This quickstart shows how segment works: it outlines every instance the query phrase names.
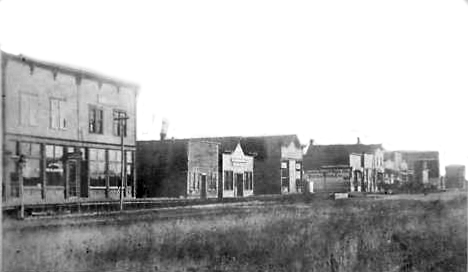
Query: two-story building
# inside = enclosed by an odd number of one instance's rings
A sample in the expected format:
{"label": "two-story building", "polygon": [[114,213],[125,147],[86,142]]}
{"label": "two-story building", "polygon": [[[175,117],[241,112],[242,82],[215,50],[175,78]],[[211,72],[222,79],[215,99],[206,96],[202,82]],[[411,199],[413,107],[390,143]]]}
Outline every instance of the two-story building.
{"label": "two-story building", "polygon": [[[18,202],[20,191],[20,179],[23,180],[23,196],[25,203],[61,202],[83,198],[96,199],[119,198],[122,175],[125,179],[123,194],[127,197],[135,197],[135,173],[134,168],[136,144],[136,113],[137,85],[86,71],[2,52],[1,73],[3,150],[3,201],[10,203]],[[24,163],[18,163],[19,158],[24,159]]]}

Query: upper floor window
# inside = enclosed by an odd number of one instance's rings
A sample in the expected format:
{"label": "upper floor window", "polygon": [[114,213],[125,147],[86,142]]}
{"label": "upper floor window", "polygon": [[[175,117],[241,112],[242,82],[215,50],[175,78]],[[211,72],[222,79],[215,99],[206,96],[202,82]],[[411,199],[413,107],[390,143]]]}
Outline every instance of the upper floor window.
{"label": "upper floor window", "polygon": [[103,110],[96,107],[91,106],[89,109],[89,132],[92,133],[102,134],[103,132]]}
{"label": "upper floor window", "polygon": [[63,99],[50,98],[50,127],[53,129],[66,129],[67,125],[66,119],[65,116],[65,111],[66,107],[65,102]]}
{"label": "upper floor window", "polygon": [[20,96],[20,123],[21,125],[32,126],[37,126],[38,124],[37,120],[38,114],[38,96],[33,94],[21,93]]}
{"label": "upper floor window", "polygon": [[114,110],[113,113],[113,127],[114,135],[117,136],[121,136],[122,131],[125,138],[127,135],[127,116],[126,112],[117,110]]}

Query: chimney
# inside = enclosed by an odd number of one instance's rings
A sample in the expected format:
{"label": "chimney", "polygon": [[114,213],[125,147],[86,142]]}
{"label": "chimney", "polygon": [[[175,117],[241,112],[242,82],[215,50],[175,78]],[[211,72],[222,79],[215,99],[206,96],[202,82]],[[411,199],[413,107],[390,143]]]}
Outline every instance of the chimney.
{"label": "chimney", "polygon": [[162,122],[161,130],[160,135],[160,141],[165,140],[166,136],[167,136],[167,132],[169,123],[167,120],[168,119],[163,119]]}
{"label": "chimney", "polygon": [[357,144],[361,144],[360,137],[357,137]]}
{"label": "chimney", "polygon": [[314,139],[310,139],[310,146],[314,145]]}

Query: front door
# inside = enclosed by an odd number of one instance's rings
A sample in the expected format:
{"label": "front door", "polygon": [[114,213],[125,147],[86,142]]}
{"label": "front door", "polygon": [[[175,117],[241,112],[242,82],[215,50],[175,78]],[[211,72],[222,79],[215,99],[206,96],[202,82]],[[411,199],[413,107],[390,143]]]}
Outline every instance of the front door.
{"label": "front door", "polygon": [[243,175],[242,173],[238,173],[237,175],[236,173],[236,180],[237,192],[237,196],[239,197],[243,197],[243,193],[244,183]]}
{"label": "front door", "polygon": [[68,160],[67,165],[67,190],[68,192],[67,197],[76,197],[80,196],[80,176],[79,165],[77,160]]}
{"label": "front door", "polygon": [[282,161],[281,164],[281,191],[282,193],[286,193],[289,192],[289,185],[290,181],[289,172],[289,162],[287,161]]}
{"label": "front door", "polygon": [[201,176],[201,191],[200,195],[202,199],[205,199],[206,197],[207,191],[206,176],[207,175],[203,174]]}

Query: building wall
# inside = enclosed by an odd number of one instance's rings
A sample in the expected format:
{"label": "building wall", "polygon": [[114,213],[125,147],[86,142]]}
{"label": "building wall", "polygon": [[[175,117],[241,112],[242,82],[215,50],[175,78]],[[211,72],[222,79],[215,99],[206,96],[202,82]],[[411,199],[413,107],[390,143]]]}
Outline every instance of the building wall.
{"label": "building wall", "polygon": [[[26,144],[33,144],[36,158],[32,172],[39,176],[37,184],[32,188],[30,183],[25,188],[25,202],[56,202],[72,196],[68,187],[66,180],[67,171],[65,166],[71,157],[67,154],[76,148],[76,155],[80,149],[83,155],[81,171],[87,174],[80,177],[82,184],[89,185],[88,169],[93,169],[94,163],[86,160],[89,150],[96,148],[104,150],[120,150],[120,136],[115,135],[113,127],[113,109],[125,110],[129,117],[127,124],[127,135],[124,139],[125,150],[131,152],[135,151],[136,127],[136,88],[118,84],[99,77],[91,78],[80,72],[73,72],[60,66],[46,65],[30,60],[23,60],[19,57],[7,55],[4,59],[4,87],[5,101],[4,105],[6,114],[4,135],[7,142],[5,151],[6,168],[4,172],[5,184],[5,200],[13,202],[17,201],[18,169],[13,157],[17,155],[24,154],[25,150],[17,147]],[[48,167],[46,157],[52,144],[62,148],[61,158],[57,159],[62,165],[63,183],[50,186],[47,176]],[[89,105],[97,106],[103,110],[103,134],[95,134],[89,133]],[[86,191],[76,197],[94,197],[102,194],[92,192],[89,186],[83,186]],[[111,197],[116,189],[109,188],[107,183],[103,197]],[[106,168],[110,164],[106,160]]]}
{"label": "building wall", "polygon": [[445,188],[450,189],[457,188],[459,189],[466,188],[465,171],[465,166],[461,165],[452,165],[450,166],[446,166],[445,171],[446,172],[445,179]]}
{"label": "building wall", "polygon": [[[253,157],[244,154],[240,145],[237,145],[235,151],[229,154],[222,154],[222,188],[223,192],[222,197],[229,197],[248,196],[253,195],[253,189],[255,186],[255,178],[253,175],[254,165],[254,161]],[[233,178],[233,182],[232,186],[226,186],[226,171],[233,171],[233,177],[238,177],[236,174],[242,174],[242,181],[237,180],[236,178]],[[252,186],[247,185],[246,181],[247,175],[246,173],[252,173]],[[238,190],[238,182],[242,182],[242,195]]]}
{"label": "building wall", "polygon": [[137,170],[138,174],[137,181],[137,197],[187,197],[188,146],[186,142],[176,142],[169,140],[157,141],[137,142]]}
{"label": "building wall", "polygon": [[314,192],[330,192],[328,193],[337,192],[349,192],[351,187],[350,184],[351,168],[326,168],[328,169],[311,170],[307,170],[304,175],[305,175],[305,180],[314,182],[313,183]]}
{"label": "building wall", "polygon": [[298,147],[292,142],[287,146],[281,146],[281,164],[282,162],[281,168],[284,169],[285,163],[288,169],[289,179],[289,185],[287,188],[283,183],[282,189],[282,193],[295,193],[302,192],[302,158],[303,160],[302,148]]}
{"label": "building wall", "polygon": [[264,143],[265,154],[262,157],[258,156],[254,158],[255,162],[254,173],[255,180],[254,193],[255,195],[268,194],[281,194],[281,151],[279,146],[277,147],[271,146]]}

